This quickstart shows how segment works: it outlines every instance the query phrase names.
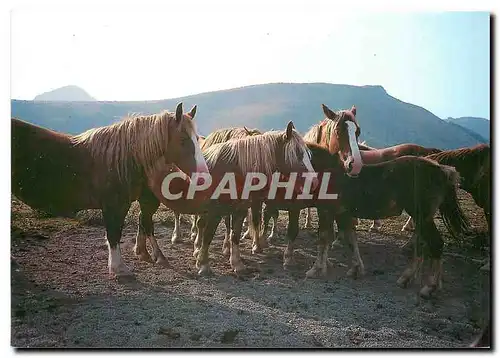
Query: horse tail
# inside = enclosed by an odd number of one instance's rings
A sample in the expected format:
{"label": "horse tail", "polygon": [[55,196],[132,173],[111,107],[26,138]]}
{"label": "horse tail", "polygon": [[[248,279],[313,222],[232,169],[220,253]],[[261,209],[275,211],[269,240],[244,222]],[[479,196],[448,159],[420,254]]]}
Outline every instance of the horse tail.
{"label": "horse tail", "polygon": [[454,167],[444,165],[440,165],[446,176],[447,180],[446,191],[444,199],[439,208],[445,225],[452,236],[456,239],[460,235],[470,230],[469,222],[459,204],[457,193],[457,189],[460,181],[460,176]]}
{"label": "horse tail", "polygon": [[249,211],[248,216],[248,222],[249,236],[256,242],[260,242],[261,230],[262,203],[263,202],[257,201],[259,202],[253,202]]}

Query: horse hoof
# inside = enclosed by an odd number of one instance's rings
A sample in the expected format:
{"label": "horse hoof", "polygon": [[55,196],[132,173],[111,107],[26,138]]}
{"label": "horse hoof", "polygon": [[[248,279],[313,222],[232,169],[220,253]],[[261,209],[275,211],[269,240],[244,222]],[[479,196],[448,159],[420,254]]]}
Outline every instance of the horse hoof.
{"label": "horse hoof", "polygon": [[371,227],[367,230],[370,232],[380,232],[380,229],[382,228],[378,227]]}
{"label": "horse hoof", "polygon": [[437,288],[430,286],[426,285],[420,290],[419,294],[421,298],[426,299],[430,299],[430,298],[432,294],[435,290]]}
{"label": "horse hoof", "polygon": [[408,279],[404,277],[400,277],[396,282],[396,285],[401,288],[406,289],[408,287],[409,281]]}
{"label": "horse hoof", "polygon": [[344,246],[343,245],[342,242],[338,239],[336,240],[331,243],[331,248],[335,248],[336,247],[340,248]]}
{"label": "horse hoof", "polygon": [[293,266],[293,260],[289,259],[285,259],[283,264],[283,268],[286,272],[287,271]]}
{"label": "horse hoof", "polygon": [[140,261],[148,262],[149,263],[153,263],[153,261],[149,253],[147,252],[138,252],[140,253],[135,252],[136,255]]}
{"label": "horse hoof", "polygon": [[135,277],[134,273],[125,265],[123,264],[116,268],[110,268],[109,270],[109,274],[110,278],[114,279],[114,278],[118,279],[129,278],[133,278]]}
{"label": "horse hoof", "polygon": [[178,235],[173,235],[171,240],[172,244],[176,244],[181,242],[181,241]]}
{"label": "horse hoof", "polygon": [[199,277],[200,276],[202,276],[206,277],[212,275],[212,271],[209,265],[208,264],[204,264],[203,266],[202,264],[198,272]]}
{"label": "horse hoof", "polygon": [[230,255],[230,248],[228,247],[223,247],[222,252],[223,255],[227,257],[231,256]]}
{"label": "horse hoof", "polygon": [[193,232],[190,236],[191,241],[194,242],[196,238],[197,235],[194,233]]}
{"label": "horse hoof", "polygon": [[156,264],[161,266],[164,267],[170,267],[170,265],[167,259],[163,256],[157,258],[155,262]]}
{"label": "horse hoof", "polygon": [[200,250],[201,249],[195,248],[193,252],[193,257],[196,258],[197,258]]}
{"label": "horse hoof", "polygon": [[364,269],[361,268],[356,266],[357,267],[351,267],[353,268],[349,269],[346,275],[351,278],[356,279],[360,278],[360,277],[364,276]]}
{"label": "horse hoof", "polygon": [[326,276],[327,272],[327,267],[317,268],[319,267],[313,266],[311,269],[306,272],[306,278],[315,278],[322,277]]}
{"label": "horse hoof", "polygon": [[262,247],[254,245],[252,248],[252,254],[258,254],[263,252],[263,251]]}
{"label": "horse hoof", "polygon": [[241,263],[239,264],[238,264],[233,267],[233,271],[238,274],[241,274],[247,271],[247,267],[242,263]]}

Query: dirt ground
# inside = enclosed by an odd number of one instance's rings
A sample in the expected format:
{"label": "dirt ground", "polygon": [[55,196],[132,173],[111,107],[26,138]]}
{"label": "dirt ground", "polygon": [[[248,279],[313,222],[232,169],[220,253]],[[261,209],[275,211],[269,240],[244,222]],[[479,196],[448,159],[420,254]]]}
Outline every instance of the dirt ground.
{"label": "dirt ground", "polygon": [[[155,216],[155,229],[159,244],[171,265],[167,268],[138,261],[132,252],[137,226],[137,204],[131,208],[122,239],[122,252],[126,263],[136,274],[136,281],[120,282],[107,278],[107,249],[98,212],[86,212],[73,219],[49,218],[12,199],[11,246],[12,347],[84,348],[125,347],[163,348],[168,347],[207,347],[358,348],[389,347],[398,348],[465,347],[471,342],[489,316],[490,272],[480,271],[481,261],[489,254],[484,215],[467,194],[460,192],[461,204],[477,233],[456,244],[446,235],[443,288],[428,300],[418,300],[419,283],[415,283],[405,290],[395,285],[408,260],[400,248],[410,236],[400,232],[407,216],[384,220],[381,233],[368,233],[369,221],[364,219],[358,232],[360,250],[367,272],[365,277],[355,280],[345,277],[350,256],[347,248],[333,248],[329,253],[331,266],[325,279],[305,279],[305,272],[312,266],[316,254],[315,235],[317,225],[315,208],[313,212],[313,229],[301,230],[296,245],[295,266],[286,272],[282,266],[287,214],[281,211],[278,222],[279,240],[262,254],[252,255],[250,240],[242,240],[242,259],[256,271],[246,277],[238,277],[231,273],[228,259],[221,252],[225,227],[221,224],[212,245],[210,257],[214,276],[198,277],[192,252],[187,218],[182,224],[183,243],[172,245],[170,241],[173,225],[173,214],[162,206]],[[442,233],[446,232],[440,220],[436,218]]]}

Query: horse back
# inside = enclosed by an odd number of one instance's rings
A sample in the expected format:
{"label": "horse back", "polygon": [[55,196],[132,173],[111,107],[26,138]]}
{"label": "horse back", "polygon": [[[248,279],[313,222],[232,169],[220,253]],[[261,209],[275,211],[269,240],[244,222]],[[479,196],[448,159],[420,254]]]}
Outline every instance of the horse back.
{"label": "horse back", "polygon": [[56,214],[65,214],[80,206],[79,203],[89,198],[87,188],[92,180],[89,157],[83,149],[74,147],[69,136],[36,126],[17,119],[12,119],[11,128],[12,147],[11,152],[12,166],[11,170],[12,190],[17,197],[29,205]]}

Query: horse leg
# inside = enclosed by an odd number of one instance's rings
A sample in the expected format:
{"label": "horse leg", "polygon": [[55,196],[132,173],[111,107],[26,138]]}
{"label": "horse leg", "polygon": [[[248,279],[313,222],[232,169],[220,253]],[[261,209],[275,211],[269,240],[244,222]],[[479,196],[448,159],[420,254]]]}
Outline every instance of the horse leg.
{"label": "horse leg", "polygon": [[205,224],[203,230],[199,225],[197,230],[202,230],[202,239],[201,248],[197,256],[196,267],[199,268],[198,275],[207,275],[211,274],[211,270],[209,262],[209,247],[214,236],[219,223],[223,216],[217,213],[215,213],[205,215]]}
{"label": "horse leg", "polygon": [[250,228],[248,224],[249,220],[248,221],[248,217],[250,217],[250,213],[249,211],[246,215],[242,224],[242,229],[245,223],[247,224],[247,229],[243,234],[241,238],[241,240],[243,240],[247,239],[250,235]]}
{"label": "horse leg", "polygon": [[312,268],[306,272],[306,278],[311,278],[319,276],[326,276],[327,272],[328,264],[328,250],[330,241],[335,238],[335,232],[333,226],[332,213],[328,210],[317,208],[318,218],[319,234],[318,247],[318,251],[317,258]]}
{"label": "horse leg", "polygon": [[304,229],[312,228],[311,227],[311,218],[310,220],[311,212],[311,208],[309,207],[304,209],[306,210],[306,215],[305,222],[303,228]]}
{"label": "horse leg", "polygon": [[149,191],[144,193],[143,193],[139,199],[140,208],[138,237],[136,239],[136,246],[135,251],[137,256],[148,259],[143,250],[144,248],[137,244],[144,240],[140,236],[142,235],[149,240],[153,250],[152,259],[155,263],[164,266],[168,266],[168,262],[161,250],[154,235],[154,226],[152,218],[154,213],[156,212],[160,204],[157,198]]}
{"label": "horse leg", "polygon": [[339,230],[339,235],[343,235],[344,240],[347,241],[352,253],[352,264],[351,268],[347,271],[347,276],[351,277],[356,278],[363,276],[365,272],[364,264],[361,258],[358,245],[356,234],[354,228],[354,224],[353,219],[350,215],[342,214],[337,216],[337,223]]}
{"label": "horse leg", "polygon": [[196,230],[196,237],[193,243],[194,248],[193,249],[193,255],[196,259],[202,246],[203,239],[203,235],[206,224],[207,214],[203,214],[205,215],[197,215],[196,218],[195,222]]}
{"label": "horse leg", "polygon": [[196,224],[198,216],[196,215],[191,215],[191,232],[190,237],[192,242],[194,242],[196,238],[197,234],[197,229]]}
{"label": "horse leg", "polygon": [[105,204],[102,210],[103,217],[106,229],[106,237],[108,249],[108,268],[110,277],[116,276],[117,277],[134,276],[128,267],[124,263],[121,254],[120,245],[120,241],[125,218],[131,203],[123,203],[120,205],[115,205]]}
{"label": "horse leg", "polygon": [[231,220],[230,246],[230,257],[229,259],[231,267],[236,273],[240,273],[246,270],[246,267],[241,260],[239,246],[240,242],[241,232],[243,221],[247,214],[249,210],[246,210],[242,212],[237,212],[232,215]]}
{"label": "horse leg", "polygon": [[172,244],[176,244],[176,243],[180,242],[180,238],[181,234],[180,229],[180,213],[178,213],[174,211],[174,227],[172,236],[171,240]]}
{"label": "horse leg", "polygon": [[418,233],[414,232],[410,240],[414,243],[413,247],[414,251],[413,256],[409,265],[403,272],[399,279],[398,279],[396,283],[399,287],[406,288],[411,281],[416,278],[417,274],[421,269],[422,264],[423,260],[421,253],[421,249],[419,246]]}
{"label": "horse leg", "polygon": [[410,216],[404,225],[401,231],[413,231],[415,228],[414,222],[412,217]]}
{"label": "horse leg", "polygon": [[369,232],[376,232],[380,231],[382,224],[380,219],[376,219],[374,220],[373,220],[372,224],[369,229]]}
{"label": "horse leg", "polygon": [[252,254],[260,253],[263,252],[263,249],[268,247],[268,244],[266,240],[263,240],[260,234],[261,230],[260,229],[261,218],[262,208],[262,201],[254,201],[251,205],[249,225],[249,231],[252,238],[253,243],[252,248]]}
{"label": "horse leg", "polygon": [[275,238],[275,234],[277,225],[277,219],[280,211],[270,206],[266,205],[266,206],[263,211],[263,229],[261,233],[261,237],[265,237],[266,234],[269,226],[269,222],[272,218],[273,219],[273,223],[271,227],[271,231],[268,237],[267,238],[267,242],[272,244]]}
{"label": "horse leg", "polygon": [[283,266],[285,270],[289,268],[293,263],[294,243],[299,231],[299,224],[300,210],[292,209],[288,211],[289,220],[286,237],[285,241],[287,242],[287,246],[284,252],[283,261]]}
{"label": "horse leg", "polygon": [[426,243],[431,261],[431,273],[425,286],[421,289],[419,294],[423,298],[429,298],[436,290],[442,288],[442,277],[443,273],[442,264],[442,251],[444,244],[441,236],[433,220],[425,224],[425,231],[422,236]]}
{"label": "horse leg", "polygon": [[224,217],[224,221],[226,229],[222,250],[224,256],[229,256],[231,252],[230,249],[230,237],[232,233],[231,232],[231,223],[232,219],[230,215],[225,215]]}

